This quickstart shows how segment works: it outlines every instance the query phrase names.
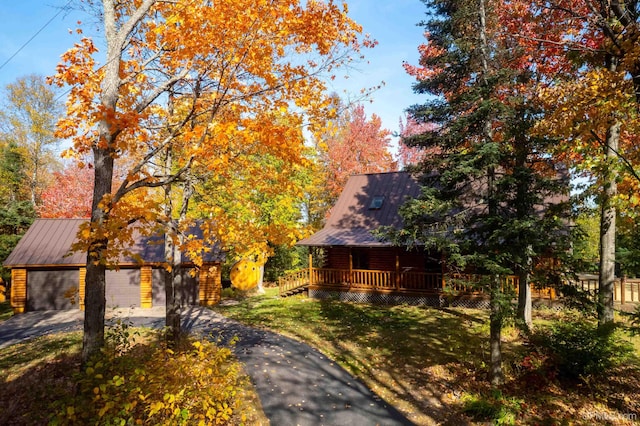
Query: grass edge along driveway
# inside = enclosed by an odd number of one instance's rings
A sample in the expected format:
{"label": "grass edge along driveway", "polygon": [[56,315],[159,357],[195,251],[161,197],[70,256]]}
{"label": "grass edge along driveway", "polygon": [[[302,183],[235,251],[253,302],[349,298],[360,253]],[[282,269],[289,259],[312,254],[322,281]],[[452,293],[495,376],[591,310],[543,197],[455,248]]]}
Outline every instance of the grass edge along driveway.
{"label": "grass edge along driveway", "polygon": [[[561,379],[550,365],[550,359],[510,325],[503,332],[504,366],[508,381],[502,389],[491,389],[486,380],[486,366],[488,362],[488,311],[461,308],[443,309],[402,305],[398,306],[371,305],[309,299],[303,296],[277,298],[277,289],[267,289],[267,294],[237,299],[239,303],[224,303],[213,308],[218,312],[247,324],[272,330],[309,343],[337,362],[418,425],[441,424],[471,424],[490,421],[500,424],[564,424],[588,425],[610,421],[616,424],[632,424],[635,418],[640,419],[640,402],[636,399],[640,391],[640,373],[637,363],[618,365],[607,376],[578,381]],[[536,329],[543,329],[553,323],[572,319],[576,313],[571,311],[543,310],[534,311],[534,325]],[[640,338],[624,336],[635,344],[636,356],[640,355]]]}

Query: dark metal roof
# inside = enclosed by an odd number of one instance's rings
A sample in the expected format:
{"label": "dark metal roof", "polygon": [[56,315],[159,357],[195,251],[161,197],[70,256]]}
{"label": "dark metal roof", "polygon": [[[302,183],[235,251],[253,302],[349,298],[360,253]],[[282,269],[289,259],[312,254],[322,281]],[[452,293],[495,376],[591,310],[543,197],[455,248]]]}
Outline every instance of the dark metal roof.
{"label": "dark metal roof", "polygon": [[[7,267],[52,266],[81,266],[86,264],[86,253],[69,251],[75,241],[80,225],[88,219],[36,219],[8,257],[2,264]],[[164,235],[144,236],[134,231],[134,244],[130,251],[140,256],[145,264],[156,264],[164,262]],[[205,262],[215,262],[223,260],[223,256],[218,247],[215,248],[205,255]],[[118,260],[118,264],[133,264],[137,263],[132,257],[123,256]],[[202,233],[197,226],[188,231],[201,238]]]}
{"label": "dark metal roof", "polygon": [[[351,176],[332,210],[329,218],[323,229],[311,236],[298,242],[297,245],[318,247],[329,246],[346,246],[363,247],[392,246],[390,242],[381,242],[370,233],[382,226],[392,226],[398,229],[402,229],[402,219],[398,212],[399,207],[408,199],[418,197],[420,193],[420,185],[408,172],[393,172],[391,173],[365,174]],[[473,184],[474,192],[463,200],[467,210],[474,210],[487,208],[485,204],[479,204],[476,195],[483,192],[484,183],[480,181]],[[568,193],[555,194],[546,198],[543,204],[535,207],[538,214],[543,215],[551,205],[557,205],[569,202],[569,197]],[[380,208],[372,201],[383,198]],[[568,175],[564,176],[561,170],[559,178],[568,181]]]}
{"label": "dark metal roof", "polygon": [[[402,220],[397,209],[409,198],[416,198],[420,192],[420,187],[415,179],[407,172],[392,172],[390,173],[364,174],[351,176],[332,210],[329,218],[325,226],[322,230],[308,238],[301,240],[297,245],[308,246],[358,246],[367,247],[392,245],[389,243],[380,241],[370,233],[382,226],[393,226],[399,229],[402,225]],[[379,197],[383,197],[382,203],[380,207],[372,202]]]}
{"label": "dark metal roof", "polygon": [[42,265],[78,265],[86,263],[86,254],[80,253],[69,254],[69,250],[76,238],[79,226],[87,220],[81,219],[36,219],[11,253],[3,263],[4,266]]}

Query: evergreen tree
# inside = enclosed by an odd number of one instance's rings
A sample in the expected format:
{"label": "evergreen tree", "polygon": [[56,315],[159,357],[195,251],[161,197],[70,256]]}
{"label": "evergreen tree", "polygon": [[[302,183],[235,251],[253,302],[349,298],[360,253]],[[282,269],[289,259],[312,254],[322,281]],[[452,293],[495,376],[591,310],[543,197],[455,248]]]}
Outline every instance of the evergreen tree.
{"label": "evergreen tree", "polygon": [[[30,201],[21,201],[0,207],[0,265],[7,258],[32,223],[35,218],[35,211]],[[9,282],[10,276],[10,271],[0,266],[0,276],[5,282]]]}
{"label": "evergreen tree", "polygon": [[[29,199],[29,194],[25,171],[25,161],[23,155],[14,142],[8,142],[0,150],[0,265],[9,255],[35,218],[35,211]],[[8,283],[10,276],[9,270],[0,266],[0,277]]]}
{"label": "evergreen tree", "polygon": [[7,141],[0,141],[2,143],[0,151],[0,201],[4,204],[25,200],[29,192],[26,173],[25,156],[25,152],[12,140]]}
{"label": "evergreen tree", "polygon": [[[420,47],[421,59],[419,66],[406,65],[407,70],[419,80],[413,89],[418,93],[431,95],[429,102],[409,108],[411,117],[421,123],[431,123],[424,132],[405,139],[408,145],[422,147],[428,154],[415,169],[423,187],[420,197],[407,203],[402,209],[406,228],[395,236],[410,243],[436,247],[443,251],[449,268],[481,274],[484,278],[480,283],[490,295],[490,319],[491,353],[490,380],[495,386],[502,383],[500,335],[504,317],[509,313],[512,297],[502,284],[507,275],[518,274],[523,281],[520,289],[529,290],[529,276],[535,264],[534,260],[551,247],[562,248],[560,215],[545,201],[558,192],[563,183],[558,170],[548,159],[543,145],[549,141],[529,137],[528,130],[534,122],[536,113],[528,97],[511,88],[532,77],[529,70],[510,66],[516,52],[509,50],[507,41],[499,37],[500,24],[496,11],[502,3],[490,0],[423,0],[428,8],[428,19],[421,24],[426,28],[427,44]],[[525,293],[520,308],[525,323],[530,321],[530,296]]]}

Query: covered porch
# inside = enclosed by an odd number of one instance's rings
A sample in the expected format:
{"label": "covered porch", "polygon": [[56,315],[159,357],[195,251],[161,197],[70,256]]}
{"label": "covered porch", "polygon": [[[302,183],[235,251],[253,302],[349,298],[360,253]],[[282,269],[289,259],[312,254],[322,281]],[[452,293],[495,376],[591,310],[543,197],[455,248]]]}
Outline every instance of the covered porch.
{"label": "covered porch", "polygon": [[[391,271],[377,270],[317,268],[311,267],[287,275],[279,279],[279,291],[282,296],[292,292],[301,287],[340,291],[358,291],[388,293],[402,293],[418,295],[426,294],[431,295],[445,293],[459,293],[480,295],[484,292],[475,284],[482,278],[477,275],[450,274],[406,271]],[[503,285],[517,288],[517,277],[511,276],[503,278]],[[552,294],[547,297],[554,298]],[[542,294],[541,290],[536,293]]]}
{"label": "covered porch", "polygon": [[[364,293],[396,295],[436,297],[443,295],[450,297],[466,297],[487,298],[479,282],[485,278],[480,275],[451,273],[444,270],[439,263],[433,264],[424,260],[425,253],[415,253],[409,257],[405,251],[385,249],[377,251],[367,251],[367,259],[363,260],[362,250],[351,249],[331,250],[323,263],[330,263],[322,267],[315,267],[313,256],[309,254],[308,267],[289,274],[279,279],[279,295],[285,296],[307,291]],[[532,285],[532,297],[553,300],[557,298],[555,290],[550,288],[542,289]],[[506,276],[501,278],[503,289],[509,288],[517,292],[518,286],[518,276]],[[357,267],[354,265],[370,265],[371,263],[387,267],[378,269]],[[335,266],[340,263],[346,267]],[[441,271],[435,272],[436,266]],[[423,259],[417,263],[416,258]]]}
{"label": "covered porch", "polygon": [[[447,297],[452,300],[461,298],[485,300],[489,298],[477,284],[482,277],[478,275],[437,273],[398,270],[396,271],[323,268],[310,267],[289,274],[279,279],[279,294],[284,297],[304,291],[343,293],[365,293],[373,295],[396,295],[412,297]],[[633,279],[617,278],[614,284],[614,302],[621,308],[631,309],[640,302],[640,278]],[[560,299],[554,288],[541,288],[531,283],[532,299],[539,301],[545,301],[551,303]],[[598,276],[588,275],[581,275],[572,285],[595,296],[598,288]],[[515,294],[518,290],[518,276],[507,276],[502,278],[502,285],[513,290]]]}

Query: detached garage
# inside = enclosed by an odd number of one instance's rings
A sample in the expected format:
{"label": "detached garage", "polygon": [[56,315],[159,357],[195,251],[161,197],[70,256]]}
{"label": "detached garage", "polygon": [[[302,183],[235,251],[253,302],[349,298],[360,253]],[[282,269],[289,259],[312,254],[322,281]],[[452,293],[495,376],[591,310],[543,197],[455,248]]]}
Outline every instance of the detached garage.
{"label": "detached garage", "polygon": [[[26,311],[49,310],[84,309],[84,295],[86,268],[86,253],[69,252],[84,219],[37,219],[29,229],[3,264],[12,271],[11,290],[11,304],[14,312],[19,313]],[[165,306],[165,296],[162,269],[164,258],[164,236],[146,237],[138,235],[135,239],[135,245],[131,251],[142,258],[142,264],[124,256],[118,263],[118,270],[108,270],[106,276],[106,307],[140,307]],[[209,305],[219,302],[221,287],[221,264],[223,257],[219,250],[214,249],[208,255],[204,265],[193,274],[194,264],[183,263],[183,277],[178,299],[183,306],[200,304]]]}

